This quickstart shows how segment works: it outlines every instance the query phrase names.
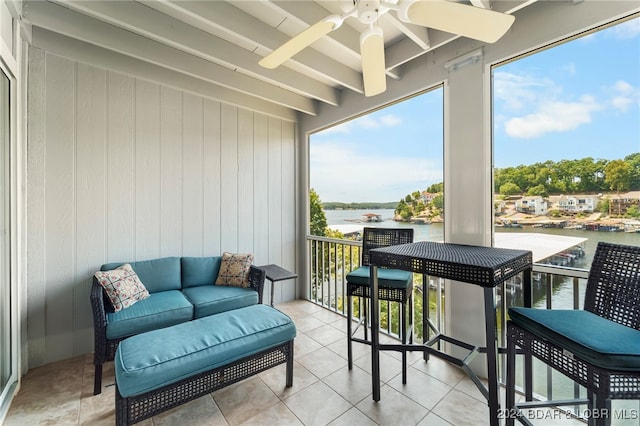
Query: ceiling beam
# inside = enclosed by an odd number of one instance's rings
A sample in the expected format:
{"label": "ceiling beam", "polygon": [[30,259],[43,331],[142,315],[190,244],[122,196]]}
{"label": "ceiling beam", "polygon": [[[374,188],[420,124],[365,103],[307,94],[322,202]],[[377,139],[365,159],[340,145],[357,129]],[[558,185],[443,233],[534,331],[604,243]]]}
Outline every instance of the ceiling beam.
{"label": "ceiling beam", "polygon": [[258,65],[261,56],[238,47],[234,44],[193,27],[165,14],[133,1],[79,1],[73,0],[65,2],[70,8],[178,49],[270,83],[293,91],[306,97],[311,97],[335,106],[339,105],[339,94],[337,90],[316,80],[286,68],[277,71],[266,69]]}
{"label": "ceiling beam", "polygon": [[403,22],[398,19],[392,14],[386,14],[381,18],[401,31],[422,49],[425,50],[429,49],[430,43],[428,29],[425,27]]}
{"label": "ceiling beam", "polygon": [[166,68],[137,59],[38,27],[33,26],[33,46],[58,55],[87,64],[128,75],[142,80],[151,81],[211,99],[237,106],[241,108],[288,121],[294,122],[298,119],[297,114],[294,110],[248,95]]}
{"label": "ceiling beam", "polygon": [[256,79],[222,66],[132,33],[86,16],[67,8],[43,1],[28,2],[23,16],[34,25],[78,39],[102,47],[189,75],[299,111],[309,114],[316,114],[316,104],[310,99]]}
{"label": "ceiling beam", "polygon": [[[264,56],[289,40],[288,36],[228,3],[221,1],[199,1],[139,0],[153,8],[169,14],[222,38],[232,37],[243,40],[245,44],[253,45],[256,52]],[[364,93],[361,74],[328,56],[304,50],[286,63],[294,62],[311,74],[359,93]]]}

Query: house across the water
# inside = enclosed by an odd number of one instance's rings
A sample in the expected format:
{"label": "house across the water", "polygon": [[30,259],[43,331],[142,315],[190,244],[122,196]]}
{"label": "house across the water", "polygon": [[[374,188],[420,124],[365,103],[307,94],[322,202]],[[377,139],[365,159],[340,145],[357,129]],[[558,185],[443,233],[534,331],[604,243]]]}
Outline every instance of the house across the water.
{"label": "house across the water", "polygon": [[382,215],[378,214],[368,213],[361,215],[361,218],[362,222],[382,222]]}

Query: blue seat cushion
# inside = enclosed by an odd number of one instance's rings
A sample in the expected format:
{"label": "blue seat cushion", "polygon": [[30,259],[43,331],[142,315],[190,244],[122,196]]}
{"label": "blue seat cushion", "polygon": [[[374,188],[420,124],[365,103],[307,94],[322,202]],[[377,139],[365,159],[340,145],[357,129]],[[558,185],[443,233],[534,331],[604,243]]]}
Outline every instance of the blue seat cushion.
{"label": "blue seat cushion", "polygon": [[155,331],[134,336],[124,340],[118,346],[114,360],[116,382],[120,393],[123,397],[137,395],[160,388],[202,372],[226,365],[243,358],[292,340],[296,334],[295,325],[289,317],[274,308],[264,305],[252,306],[226,312]]}
{"label": "blue seat cushion", "polygon": [[102,265],[101,269],[102,271],[115,269],[125,263],[129,263],[138,276],[145,287],[151,293],[170,290],[181,290],[180,258],[176,257],[166,257],[157,259],[133,262],[115,262]]}
{"label": "blue seat cushion", "polygon": [[584,310],[548,310],[528,308],[513,307],[508,310],[511,321],[522,328],[568,351],[578,357],[596,366],[607,369],[623,371],[640,371],[640,331],[614,322]]}
{"label": "blue seat cushion", "polygon": [[[410,287],[412,282],[412,273],[408,271],[394,269],[378,268],[378,287],[406,289]],[[369,286],[369,280],[370,270],[369,266],[361,266],[347,275],[346,279],[348,283],[363,286]]]}
{"label": "blue seat cushion", "polygon": [[200,318],[230,310],[244,307],[254,305],[258,303],[258,293],[254,290],[250,288],[246,288],[229,286],[220,286],[211,284],[209,285],[185,288],[182,292],[194,307],[194,318]]}
{"label": "blue seat cushion", "polygon": [[215,257],[181,257],[182,286],[183,288],[214,284],[218,276],[222,260],[222,257],[219,256]]}
{"label": "blue seat cushion", "polygon": [[169,290],[150,294],[148,298],[140,301],[133,305],[118,312],[111,312],[107,313],[106,335],[108,339],[120,338],[189,321],[193,318],[193,306],[179,290]]}

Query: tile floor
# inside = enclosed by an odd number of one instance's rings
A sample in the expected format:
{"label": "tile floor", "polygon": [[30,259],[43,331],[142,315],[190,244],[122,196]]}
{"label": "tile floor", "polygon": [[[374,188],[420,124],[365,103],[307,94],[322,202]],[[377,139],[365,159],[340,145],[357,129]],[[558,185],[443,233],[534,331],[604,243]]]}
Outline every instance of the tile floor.
{"label": "tile floor", "polygon": [[[375,404],[371,398],[370,347],[354,343],[355,366],[351,372],[347,369],[346,348],[346,319],[311,303],[299,300],[276,305],[295,321],[298,332],[295,342],[294,386],[286,389],[284,364],[140,423],[144,425],[326,425],[488,425],[488,408],[477,388],[459,369],[433,357],[425,364],[420,353],[410,353],[408,383],[402,386],[400,353],[381,352],[381,401]],[[103,393],[94,397],[92,353],[32,369],[23,379],[22,387],[11,406],[4,425],[114,425],[114,391],[113,362],[104,366]]]}

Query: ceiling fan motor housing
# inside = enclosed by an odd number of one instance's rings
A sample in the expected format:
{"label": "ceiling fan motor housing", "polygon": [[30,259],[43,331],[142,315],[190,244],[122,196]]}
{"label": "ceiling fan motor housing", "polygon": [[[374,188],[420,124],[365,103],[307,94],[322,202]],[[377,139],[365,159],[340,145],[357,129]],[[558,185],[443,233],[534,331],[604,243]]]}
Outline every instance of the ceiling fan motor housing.
{"label": "ceiling fan motor housing", "polygon": [[359,0],[357,4],[357,17],[360,22],[364,24],[370,24],[374,23],[378,19],[378,15],[380,7],[380,0]]}

